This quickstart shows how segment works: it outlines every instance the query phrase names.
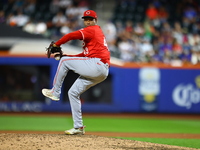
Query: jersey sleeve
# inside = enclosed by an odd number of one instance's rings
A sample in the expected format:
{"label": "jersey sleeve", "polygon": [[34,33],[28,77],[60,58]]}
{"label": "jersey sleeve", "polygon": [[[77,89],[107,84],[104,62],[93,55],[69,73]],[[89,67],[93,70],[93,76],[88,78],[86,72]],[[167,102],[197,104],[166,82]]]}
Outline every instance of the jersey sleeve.
{"label": "jersey sleeve", "polygon": [[65,35],[55,43],[58,47],[59,46],[71,40],[77,40],[75,39],[83,40],[83,36],[82,35],[79,31],[75,31],[70,33],[69,33]]}
{"label": "jersey sleeve", "polygon": [[84,41],[88,41],[92,39],[93,38],[95,34],[93,33],[95,33],[93,28],[90,26],[85,28],[84,28],[80,30],[79,30],[82,35]]}

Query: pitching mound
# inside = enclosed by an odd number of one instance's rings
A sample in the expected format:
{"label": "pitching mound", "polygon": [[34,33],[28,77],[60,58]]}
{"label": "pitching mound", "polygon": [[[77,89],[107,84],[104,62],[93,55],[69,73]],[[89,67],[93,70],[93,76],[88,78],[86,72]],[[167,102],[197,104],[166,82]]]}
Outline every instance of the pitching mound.
{"label": "pitching mound", "polygon": [[152,143],[144,142],[129,140],[118,139],[105,137],[93,135],[75,135],[53,134],[32,134],[14,133],[1,133],[0,136],[0,150],[48,150],[52,149],[61,150],[114,150],[153,150],[193,150],[195,149],[175,146],[165,145]]}

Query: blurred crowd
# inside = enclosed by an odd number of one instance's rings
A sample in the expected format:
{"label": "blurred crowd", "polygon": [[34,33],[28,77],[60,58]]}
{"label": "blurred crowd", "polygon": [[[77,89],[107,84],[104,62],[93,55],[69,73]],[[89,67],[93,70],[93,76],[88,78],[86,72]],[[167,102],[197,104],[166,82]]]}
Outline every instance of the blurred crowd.
{"label": "blurred crowd", "polygon": [[[106,34],[109,47],[113,55],[117,56],[124,61],[145,62],[161,62],[177,66],[180,66],[187,63],[191,64],[196,64],[200,62],[200,18],[199,14],[200,10],[200,2],[193,0],[183,0],[174,2],[174,6],[170,4],[171,0],[154,0],[150,1],[146,1],[142,4],[148,4],[143,11],[144,15],[142,21],[134,21],[129,19],[125,19],[122,21],[116,19],[109,22],[105,25],[104,29]],[[136,0],[121,0],[117,6],[126,10],[122,15],[127,16],[129,15],[128,11],[129,7],[134,8],[133,5],[137,5],[134,7],[140,7],[136,2]]]}
{"label": "blurred crowd", "polygon": [[[200,2],[193,0],[180,0],[175,3],[174,0],[141,0],[145,6],[140,14],[144,16],[142,20],[136,21],[129,19],[116,20],[112,19],[103,25],[102,28],[105,34],[112,57],[116,57],[126,62],[161,62],[176,65],[181,65],[186,63],[195,64],[200,62],[200,16]],[[5,23],[11,26],[16,26],[27,32],[34,34],[41,34],[46,37],[55,40],[59,38],[63,35],[81,28],[83,25],[80,18],[85,10],[90,9],[90,5],[91,1],[87,0],[53,0],[44,2],[37,0],[4,0],[3,6],[0,10],[0,23]],[[137,2],[140,0],[116,0],[116,6],[123,6],[124,8],[132,6],[138,7]],[[174,6],[168,2],[174,2]],[[136,14],[132,13],[130,17],[134,16]],[[129,16],[125,12],[124,16]]]}
{"label": "blurred crowd", "polygon": [[20,28],[24,31],[28,32],[32,34],[41,34],[46,37],[52,39],[57,39],[61,37],[63,35],[75,30],[79,29],[82,25],[80,18],[84,11],[88,9],[88,1],[86,0],[45,0],[41,1],[37,0],[4,0],[3,6],[0,10],[0,23],[5,23],[11,26],[16,26]]}

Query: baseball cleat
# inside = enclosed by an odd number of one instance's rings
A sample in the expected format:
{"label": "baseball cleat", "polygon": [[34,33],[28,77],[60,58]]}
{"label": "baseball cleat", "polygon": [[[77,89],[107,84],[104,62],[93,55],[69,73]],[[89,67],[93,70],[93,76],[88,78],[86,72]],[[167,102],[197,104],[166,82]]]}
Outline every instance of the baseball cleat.
{"label": "baseball cleat", "polygon": [[64,134],[71,135],[84,135],[85,133],[85,129],[84,131],[85,126],[78,128],[73,128],[69,130],[63,131],[66,133]]}
{"label": "baseball cleat", "polygon": [[59,101],[59,98],[53,95],[50,89],[42,89],[42,94],[47,97],[55,101]]}

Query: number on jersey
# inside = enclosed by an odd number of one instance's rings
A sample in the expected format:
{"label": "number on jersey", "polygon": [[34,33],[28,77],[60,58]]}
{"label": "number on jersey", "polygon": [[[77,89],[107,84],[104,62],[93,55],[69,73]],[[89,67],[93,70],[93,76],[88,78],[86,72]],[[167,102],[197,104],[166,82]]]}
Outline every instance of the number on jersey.
{"label": "number on jersey", "polygon": [[105,39],[105,36],[104,38],[104,46],[106,46],[109,51],[108,45]]}

